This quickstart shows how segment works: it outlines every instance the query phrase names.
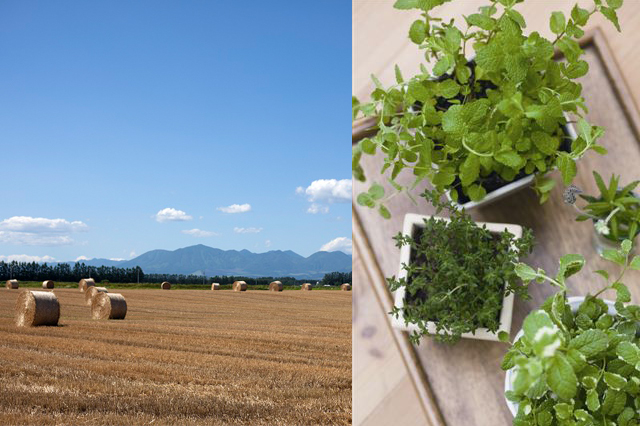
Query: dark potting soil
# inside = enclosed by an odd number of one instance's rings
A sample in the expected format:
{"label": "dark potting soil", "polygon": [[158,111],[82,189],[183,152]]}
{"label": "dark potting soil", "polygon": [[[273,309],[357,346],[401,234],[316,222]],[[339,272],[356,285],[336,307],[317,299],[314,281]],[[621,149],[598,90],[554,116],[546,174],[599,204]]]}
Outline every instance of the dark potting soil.
{"label": "dark potting soil", "polygon": [[[405,305],[411,305],[418,304],[427,300],[429,296],[428,291],[420,289],[415,295],[411,295],[409,292],[405,292]],[[428,261],[424,255],[416,256],[416,252],[412,250],[409,262],[411,264],[425,265]],[[413,238],[419,245],[424,235],[424,228],[419,227],[414,231]],[[491,237],[493,241],[497,241],[500,239],[500,235],[495,233],[491,233]],[[438,322],[438,317],[432,317],[430,318],[425,318],[426,321]],[[500,319],[501,310],[500,309],[497,313],[496,319],[499,323]],[[411,277],[407,276],[407,284],[411,285]]]}

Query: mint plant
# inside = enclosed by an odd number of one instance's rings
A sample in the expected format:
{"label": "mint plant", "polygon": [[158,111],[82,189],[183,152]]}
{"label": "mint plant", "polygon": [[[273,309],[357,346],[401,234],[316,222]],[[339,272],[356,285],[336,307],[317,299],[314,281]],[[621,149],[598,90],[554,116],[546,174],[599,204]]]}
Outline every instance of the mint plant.
{"label": "mint plant", "polygon": [[[493,332],[498,330],[503,298],[507,293],[515,293],[523,298],[527,297],[527,287],[522,285],[513,267],[519,256],[530,253],[533,243],[532,231],[525,230],[522,238],[517,239],[510,232],[493,233],[478,225],[463,211],[457,211],[450,202],[441,201],[439,192],[433,190],[421,194],[437,207],[437,214],[444,208],[450,212],[450,222],[433,218],[424,221],[424,227],[413,235],[398,234],[395,238],[398,247],[410,244],[412,253],[410,263],[401,265],[407,272],[407,278],[392,277],[387,280],[391,292],[406,286],[405,302],[402,313],[407,324],[416,323],[421,330],[411,333],[410,339],[417,344],[422,336],[429,335],[426,325],[427,321],[434,321],[438,330],[434,336],[437,341],[453,343],[460,339],[462,333],[474,332],[479,328],[486,328]],[[395,306],[390,313],[398,318],[401,310]]]}
{"label": "mint plant", "polygon": [[583,192],[578,188],[572,185],[565,190],[565,202],[574,206],[579,213],[576,220],[580,221],[593,220],[596,232],[608,239],[617,243],[625,239],[633,240],[640,230],[640,199],[632,192],[638,185],[640,181],[634,181],[623,187],[619,187],[620,176],[612,175],[607,186],[598,172],[592,171],[597,186],[600,192],[600,196],[595,196],[580,194],[579,196],[588,203],[582,208],[577,205],[575,194]]}
{"label": "mint plant", "polygon": [[[616,12],[623,0],[595,0],[592,12],[575,5],[568,18],[561,12],[552,12],[549,25],[556,38],[548,40],[535,31],[525,35],[526,21],[514,7],[523,0],[492,0],[477,13],[465,16],[465,26],[457,26],[455,21],[444,22],[432,15],[432,9],[450,0],[397,0],[394,7],[402,10],[419,9],[422,17],[413,22],[409,30],[409,39],[424,51],[424,58],[431,67],[421,66],[421,72],[408,79],[404,78],[399,68],[395,67],[396,85],[386,88],[372,75],[376,87],[366,104],[352,97],[353,118],[377,116],[376,135],[362,140],[353,148],[352,165],[354,178],[365,182],[366,177],[360,163],[362,156],[381,152],[386,156],[381,171],[397,191],[408,193],[420,182],[427,179],[441,192],[448,192],[453,200],[482,200],[488,192],[525,175],[536,174],[535,187],[543,203],[556,182],[544,175],[555,168],[559,169],[564,183],[569,186],[577,172],[576,161],[591,150],[604,155],[607,150],[596,142],[604,130],[588,123],[583,117],[586,111],[581,86],[576,80],[588,73],[588,63],[580,59],[583,53],[576,39],[584,35],[583,28],[594,13],[600,13],[619,29]],[[378,209],[383,216],[388,217],[388,209],[381,208],[388,199],[376,189],[375,197],[366,192],[356,199],[359,204]],[[577,115],[578,137],[572,143],[563,130],[567,122],[564,113]],[[415,177],[415,183],[406,187],[397,183],[396,178],[403,169],[409,169]],[[554,61],[554,48],[564,53],[565,62]],[[471,60],[470,47],[476,51],[475,57]]]}
{"label": "mint plant", "polygon": [[[604,258],[621,266],[623,271],[614,279],[605,270],[596,271],[607,283],[593,295],[588,295],[574,313],[568,304],[566,279],[581,270],[585,262],[581,255],[569,254],[560,258],[560,267],[555,277],[548,276],[545,271],[521,263],[516,266],[516,273],[525,281],[546,281],[559,288],[559,292],[546,300],[540,308],[527,316],[523,324],[523,336],[512,344],[502,363],[503,370],[515,368],[513,390],[507,392],[506,397],[519,405],[513,425],[637,425],[640,421],[639,407],[640,383],[640,341],[636,335],[640,318],[640,306],[628,304],[631,300],[629,289],[621,281],[627,269],[640,270],[640,256],[630,258],[631,240],[624,240],[618,250],[607,250],[602,253]],[[609,314],[607,305],[599,296],[608,289],[616,290],[615,314]],[[509,336],[504,333],[499,337],[508,342]]]}

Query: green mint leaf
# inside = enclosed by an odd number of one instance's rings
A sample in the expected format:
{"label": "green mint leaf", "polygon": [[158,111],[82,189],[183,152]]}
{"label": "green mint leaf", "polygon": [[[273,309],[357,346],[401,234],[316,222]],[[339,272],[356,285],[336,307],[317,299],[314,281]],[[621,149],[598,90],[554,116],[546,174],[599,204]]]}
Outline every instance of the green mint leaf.
{"label": "green mint leaf", "polygon": [[590,411],[593,412],[597,411],[600,407],[600,403],[597,391],[593,389],[587,391],[586,404]]}
{"label": "green mint leaf", "polygon": [[356,201],[359,205],[368,207],[372,208],[375,207],[375,202],[368,193],[360,193],[357,197]]}
{"label": "green mint leaf", "polygon": [[510,9],[506,11],[507,15],[514,21],[522,28],[526,28],[526,22],[524,18],[520,13],[513,9]]}
{"label": "green mint leaf", "polygon": [[478,201],[482,200],[486,196],[486,192],[485,188],[480,185],[476,184],[474,184],[467,188],[467,194],[472,201]]}
{"label": "green mint leaf", "polygon": [[495,19],[485,15],[481,14],[472,14],[466,17],[467,24],[471,26],[471,25],[476,26],[482,29],[489,31],[493,30],[495,27]]}
{"label": "green mint leaf", "polygon": [[368,192],[370,196],[373,200],[378,200],[384,197],[384,192],[385,194],[384,188],[379,184],[375,183],[369,188]]}
{"label": "green mint leaf", "polygon": [[515,272],[522,281],[527,282],[534,280],[537,276],[535,270],[528,265],[524,263],[519,263],[514,267]]}
{"label": "green mint leaf", "polygon": [[557,353],[552,360],[547,371],[547,383],[550,389],[562,400],[568,400],[575,397],[577,390],[577,378],[571,366],[564,355]]}
{"label": "green mint leaf", "polygon": [[632,269],[640,271],[640,256],[634,256],[630,263],[629,267]]}
{"label": "green mint leaf", "polygon": [[600,10],[603,16],[613,23],[619,33],[621,30],[619,24],[617,15],[616,11],[612,8],[602,7]]}
{"label": "green mint leaf", "polygon": [[560,257],[560,266],[557,274],[556,279],[564,282],[565,279],[581,270],[585,263],[585,260],[583,256],[579,254],[568,254]]}
{"label": "green mint leaf", "polygon": [[409,84],[408,89],[408,95],[412,97],[416,100],[423,102],[429,100],[430,96],[429,90],[423,85],[421,81],[412,80]]}
{"label": "green mint leaf", "polygon": [[388,219],[392,216],[391,215],[389,211],[385,206],[381,204],[378,209],[378,210],[380,214],[383,218]]}
{"label": "green mint leaf", "polygon": [[626,254],[629,254],[631,250],[632,246],[632,244],[631,240],[627,239],[626,239],[621,243],[621,247],[622,251]]}
{"label": "green mint leaf", "polygon": [[397,64],[396,64],[394,68],[396,81],[399,84],[403,83],[404,81],[401,71]]}
{"label": "green mint leaf", "polygon": [[531,138],[534,144],[538,150],[545,154],[550,155],[555,154],[559,144],[557,139],[552,137],[547,133],[538,131],[531,133]]}
{"label": "green mint leaf", "polygon": [[631,365],[635,367],[640,363],[640,349],[636,345],[632,343],[627,341],[623,341],[618,344],[616,348],[616,353],[620,359]]}
{"label": "green mint leaf", "polygon": [[616,291],[617,292],[617,296],[616,301],[622,303],[627,303],[631,301],[631,296],[627,286],[620,282],[615,282],[612,286]]}
{"label": "green mint leaf", "polygon": [[612,373],[608,372],[605,372],[603,377],[606,384],[611,388],[615,390],[620,390],[626,385],[627,381],[625,378],[617,374]]}
{"label": "green mint leaf", "polygon": [[575,348],[587,357],[594,357],[607,349],[609,342],[607,335],[602,330],[594,329],[590,329],[584,331],[570,341],[569,348]]}
{"label": "green mint leaf", "polygon": [[442,122],[443,130],[448,133],[454,133],[458,134],[463,133],[465,129],[465,125],[464,120],[462,114],[462,105],[452,105],[442,116]]}
{"label": "green mint leaf", "polygon": [[568,154],[564,153],[560,153],[556,160],[556,164],[561,173],[564,184],[567,185],[571,184],[577,173],[577,169],[575,161]]}
{"label": "green mint leaf", "polygon": [[509,333],[508,333],[505,331],[500,331],[498,334],[498,339],[502,342],[508,343],[510,342],[510,338]]}
{"label": "green mint leaf", "polygon": [[375,154],[376,150],[376,144],[370,138],[366,138],[361,140],[359,144],[360,144],[362,151],[363,152],[367,154],[371,155]]}
{"label": "green mint leaf", "polygon": [[438,93],[445,98],[452,98],[458,94],[460,90],[460,86],[452,79],[448,79],[438,84],[437,89]]}
{"label": "green mint leaf", "polygon": [[556,413],[556,417],[560,420],[567,420],[571,418],[573,414],[573,406],[569,404],[565,403],[559,403],[554,406],[554,409]]}
{"label": "green mint leaf", "polygon": [[581,77],[587,74],[589,68],[587,62],[582,60],[569,64],[564,71],[565,75],[569,78],[574,79]]}
{"label": "green mint leaf", "polygon": [[624,255],[619,251],[614,249],[607,249],[602,252],[601,256],[605,259],[615,263],[622,266],[626,264],[626,259]]}
{"label": "green mint leaf", "polygon": [[623,4],[623,0],[607,0],[607,2],[608,6],[614,9],[616,9],[620,8]]}
{"label": "green mint leaf", "polygon": [[421,0],[397,0],[394,5],[393,7],[400,10],[408,10],[416,8],[420,8],[420,6]]}
{"label": "green mint leaf", "polygon": [[435,76],[440,76],[447,72],[450,67],[455,63],[449,55],[445,55],[437,62],[432,71]]}
{"label": "green mint leaf", "polygon": [[587,23],[589,16],[589,11],[581,8],[576,4],[573,8],[571,12],[571,17],[577,25],[583,26]]}
{"label": "green mint leaf", "polygon": [[523,159],[516,151],[512,150],[505,150],[497,153],[494,157],[496,161],[514,169],[517,169],[522,165]]}
{"label": "green mint leaf", "polygon": [[505,55],[500,46],[496,43],[492,43],[479,48],[477,49],[475,60],[477,65],[487,71],[497,71],[501,68],[503,59]]}
{"label": "green mint leaf", "polygon": [[627,397],[626,393],[621,391],[615,390],[610,388],[605,391],[604,398],[602,405],[602,410],[603,414],[611,416],[618,414],[623,411],[626,405]]}
{"label": "green mint leaf", "polygon": [[469,155],[463,163],[460,168],[460,179],[463,186],[469,186],[479,178],[480,166],[479,157],[473,154],[469,154]]}
{"label": "green mint leaf", "polygon": [[566,26],[566,22],[564,14],[556,11],[552,13],[550,20],[550,27],[551,31],[555,34],[561,34],[565,30]]}
{"label": "green mint leaf", "polygon": [[414,21],[409,30],[409,37],[412,42],[416,44],[421,44],[424,40],[426,36],[427,30],[426,24],[422,19]]}

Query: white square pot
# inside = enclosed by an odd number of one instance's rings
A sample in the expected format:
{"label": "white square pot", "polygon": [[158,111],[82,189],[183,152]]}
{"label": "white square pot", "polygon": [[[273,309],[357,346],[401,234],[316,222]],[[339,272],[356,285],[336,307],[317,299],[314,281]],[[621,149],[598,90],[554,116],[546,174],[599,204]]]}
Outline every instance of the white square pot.
{"label": "white square pot", "polygon": [[[487,205],[531,185],[534,179],[535,175],[531,174],[514,181],[489,193],[481,201],[471,201],[461,204],[454,202],[456,208],[469,210],[480,206]],[[576,139],[577,135],[574,127],[569,121],[569,117],[565,115],[568,121],[565,126],[568,134],[572,141]],[[452,200],[447,190],[446,195],[449,200]]]}
{"label": "white square pot", "polygon": [[[501,331],[510,333],[514,298],[514,294],[512,293],[503,298],[502,308],[500,314],[500,323],[498,331],[494,334],[485,328],[479,328],[473,333],[462,333],[463,338],[479,339],[483,340],[498,341],[497,333]],[[392,315],[392,326],[398,329],[411,332],[420,330],[418,326],[414,323],[405,324],[403,310],[406,290],[404,286],[394,292],[394,305],[401,309],[398,318]],[[413,236],[415,230],[419,227],[424,227],[424,219],[428,219],[432,217],[423,215],[413,214],[406,214],[404,219],[403,230],[403,234]],[[513,234],[516,238],[522,238],[522,227],[518,225],[510,224],[477,222],[478,226],[486,225],[486,229],[495,233],[500,233],[506,230]],[[409,264],[411,256],[411,247],[408,245],[402,245],[400,255],[400,264],[398,278],[407,278],[407,271],[402,267],[402,263]],[[436,324],[428,320],[425,325],[427,330],[432,334],[436,334]],[[449,221],[448,218],[434,216],[437,220]]]}

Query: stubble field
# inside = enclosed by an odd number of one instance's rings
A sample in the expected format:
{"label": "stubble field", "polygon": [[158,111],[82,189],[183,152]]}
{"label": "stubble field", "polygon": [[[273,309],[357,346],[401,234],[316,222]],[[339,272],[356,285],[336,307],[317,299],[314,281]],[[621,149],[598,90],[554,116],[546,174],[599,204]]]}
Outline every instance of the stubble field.
{"label": "stubble field", "polygon": [[351,423],[351,292],[319,291],[252,292],[206,291],[118,290],[127,299],[128,309],[125,321],[99,321],[90,319],[90,308],[84,304],[84,294],[76,289],[54,289],[62,307],[59,327],[18,328],[13,325],[14,305],[20,291],[1,288],[0,293],[0,424],[161,424],[246,425],[340,425]]}

